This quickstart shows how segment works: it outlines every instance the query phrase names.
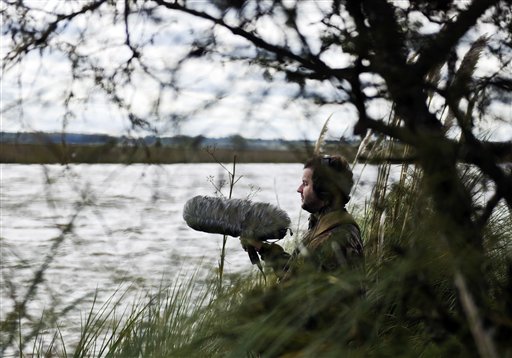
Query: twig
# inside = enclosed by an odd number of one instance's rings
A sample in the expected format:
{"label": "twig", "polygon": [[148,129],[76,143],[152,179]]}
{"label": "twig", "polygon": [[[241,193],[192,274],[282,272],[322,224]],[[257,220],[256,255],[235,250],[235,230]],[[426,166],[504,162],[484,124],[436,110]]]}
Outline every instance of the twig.
{"label": "twig", "polygon": [[468,320],[471,332],[475,341],[479,354],[483,357],[492,357],[490,358],[498,357],[494,344],[488,333],[484,330],[478,310],[472,297],[467,288],[465,280],[461,273],[457,270],[454,277],[455,285],[458,290],[462,306]]}

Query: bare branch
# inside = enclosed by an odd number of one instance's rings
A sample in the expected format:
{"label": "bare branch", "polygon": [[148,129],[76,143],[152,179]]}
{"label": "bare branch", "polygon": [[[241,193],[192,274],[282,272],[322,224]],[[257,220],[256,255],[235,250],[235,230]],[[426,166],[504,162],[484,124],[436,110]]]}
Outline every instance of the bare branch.
{"label": "bare branch", "polygon": [[414,65],[414,71],[422,76],[429,72],[431,68],[446,61],[452,49],[466,33],[470,29],[475,25],[477,21],[488,9],[497,4],[500,0],[474,0],[466,10],[460,13],[455,21],[447,23],[443,30],[424,45],[418,52],[422,55]]}
{"label": "bare branch", "polygon": [[15,63],[19,61],[23,56],[35,49],[40,47],[42,48],[47,47],[50,36],[55,33],[61,23],[70,21],[76,17],[83,14],[94,11],[100,7],[104,3],[108,0],[98,0],[84,6],[79,10],[66,15],[60,14],[56,15],[56,20],[48,24],[48,27],[39,33],[39,36],[33,35],[31,36],[7,53],[2,64],[2,69],[7,70]]}
{"label": "bare branch", "polygon": [[240,27],[230,26],[220,18],[216,18],[206,13],[195,10],[179,4],[176,2],[170,3],[163,0],[153,0],[158,4],[170,9],[176,10],[196,16],[211,21],[216,24],[229,30],[234,34],[246,39],[258,48],[263,49],[277,56],[278,60],[293,60],[302,66],[326,77],[334,77],[341,80],[350,78],[355,74],[352,68],[339,69],[333,70],[317,57],[310,54],[307,58],[297,55],[287,48],[271,44],[254,34],[247,31]]}

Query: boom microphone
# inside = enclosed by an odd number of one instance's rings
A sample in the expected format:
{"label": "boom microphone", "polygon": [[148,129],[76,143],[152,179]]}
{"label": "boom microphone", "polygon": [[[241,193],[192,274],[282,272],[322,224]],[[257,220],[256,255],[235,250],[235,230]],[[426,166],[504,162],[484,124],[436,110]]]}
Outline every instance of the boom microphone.
{"label": "boom microphone", "polygon": [[183,213],[183,217],[189,227],[196,230],[206,232],[259,240],[264,241],[273,239],[278,240],[284,237],[290,225],[290,219],[286,212],[275,206],[268,203],[256,202],[252,202],[248,200],[236,199],[231,199],[203,196],[196,196],[186,202]]}

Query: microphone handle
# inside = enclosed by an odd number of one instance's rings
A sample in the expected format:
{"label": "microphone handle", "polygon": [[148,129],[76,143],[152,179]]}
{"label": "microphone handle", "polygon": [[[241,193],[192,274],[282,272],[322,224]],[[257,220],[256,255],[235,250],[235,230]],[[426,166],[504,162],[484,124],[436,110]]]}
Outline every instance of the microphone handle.
{"label": "microphone handle", "polygon": [[257,266],[262,273],[264,274],[264,273],[260,259],[258,254],[256,250],[253,246],[249,245],[247,248],[247,250],[250,260],[253,265],[257,265]]}

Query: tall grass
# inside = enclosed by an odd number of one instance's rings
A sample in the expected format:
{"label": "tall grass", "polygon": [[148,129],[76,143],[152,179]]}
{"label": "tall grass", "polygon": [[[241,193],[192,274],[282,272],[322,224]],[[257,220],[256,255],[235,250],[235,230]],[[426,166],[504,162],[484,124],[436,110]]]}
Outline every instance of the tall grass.
{"label": "tall grass", "polygon": [[93,357],[155,357],[186,356],[188,343],[194,338],[194,331],[204,323],[208,316],[198,314],[199,310],[206,302],[210,294],[211,285],[217,285],[213,280],[205,287],[193,279],[188,282],[162,288],[155,293],[142,298],[131,307],[132,308],[117,318],[112,308],[116,306],[108,302],[97,311],[91,310],[83,326],[80,341],[76,347],[74,356]]}

